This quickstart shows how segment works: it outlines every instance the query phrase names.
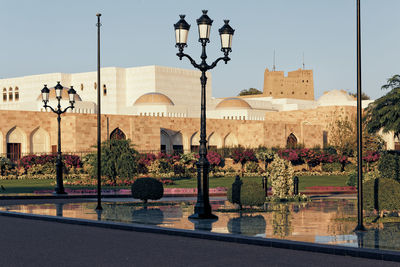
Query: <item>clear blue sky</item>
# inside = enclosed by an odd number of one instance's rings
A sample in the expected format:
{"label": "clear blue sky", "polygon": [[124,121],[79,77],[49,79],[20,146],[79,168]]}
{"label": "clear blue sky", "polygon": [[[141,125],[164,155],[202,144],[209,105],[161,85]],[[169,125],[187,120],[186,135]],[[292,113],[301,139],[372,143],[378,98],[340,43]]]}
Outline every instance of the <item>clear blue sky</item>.
{"label": "clear blue sky", "polygon": [[[200,17],[202,9],[208,9],[210,17],[214,20],[208,52],[210,61],[221,55],[218,30],[223,24],[223,19],[230,19],[235,32],[233,43],[232,61],[227,64],[220,64],[213,72],[213,95],[217,97],[237,95],[240,90],[252,87],[262,89],[264,68],[272,68],[273,50],[276,49],[277,69],[287,72],[301,67],[304,51],[306,68],[314,69],[314,84],[317,98],[326,90],[341,89],[356,92],[356,24],[355,0],[256,0],[210,0],[199,1],[189,0],[132,0],[122,1],[98,0],[94,1],[16,0],[0,0],[0,78],[55,72],[77,73],[96,70],[96,12],[102,13],[102,66],[132,67],[150,65],[159,65],[193,69],[188,61],[179,61],[176,55],[173,24],[177,22],[180,14],[186,14],[187,22],[192,25],[187,52],[197,59],[201,56],[195,20]],[[391,75],[400,74],[400,23],[397,13],[400,8],[400,0],[362,0],[362,49],[363,91],[375,99],[385,93],[379,88]]]}

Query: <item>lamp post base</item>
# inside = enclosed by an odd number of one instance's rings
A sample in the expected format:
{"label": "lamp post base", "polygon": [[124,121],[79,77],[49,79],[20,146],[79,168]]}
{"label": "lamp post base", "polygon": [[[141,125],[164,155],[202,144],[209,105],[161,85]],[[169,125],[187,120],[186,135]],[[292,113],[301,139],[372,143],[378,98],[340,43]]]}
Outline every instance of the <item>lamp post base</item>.
{"label": "lamp post base", "polygon": [[363,226],[365,225],[357,225],[355,229],[354,228],[354,232],[364,231],[368,230]]}
{"label": "lamp post base", "polygon": [[210,231],[212,230],[212,224],[218,220],[218,217],[214,215],[213,216],[217,217],[215,218],[211,218],[203,219],[205,218],[200,219],[196,218],[191,218],[191,216],[189,216],[189,221],[193,223],[194,225],[195,230]]}

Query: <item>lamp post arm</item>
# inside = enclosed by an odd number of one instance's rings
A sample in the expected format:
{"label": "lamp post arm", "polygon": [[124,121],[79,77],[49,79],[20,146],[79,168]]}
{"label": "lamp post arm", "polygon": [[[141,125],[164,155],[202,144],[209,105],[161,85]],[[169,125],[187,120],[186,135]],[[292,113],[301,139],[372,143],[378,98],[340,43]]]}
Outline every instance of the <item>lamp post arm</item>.
{"label": "lamp post arm", "polygon": [[214,61],[208,68],[208,70],[210,70],[217,66],[218,62],[222,60],[226,61],[225,62],[226,65],[227,63],[227,62],[231,60],[226,54],[224,57],[221,57]]}
{"label": "lamp post arm", "polygon": [[72,105],[70,106],[69,106],[62,111],[60,109],[60,114],[61,114],[65,113],[68,109],[72,109],[75,107]]}
{"label": "lamp post arm", "polygon": [[59,113],[52,107],[48,105],[47,106],[47,102],[44,106],[44,108],[50,108],[51,111],[57,114]]}
{"label": "lamp post arm", "polygon": [[199,69],[201,68],[200,65],[197,64],[193,58],[186,54],[181,51],[180,52],[176,54],[180,59],[181,61],[183,57],[184,57],[188,58],[190,62],[195,68]]}

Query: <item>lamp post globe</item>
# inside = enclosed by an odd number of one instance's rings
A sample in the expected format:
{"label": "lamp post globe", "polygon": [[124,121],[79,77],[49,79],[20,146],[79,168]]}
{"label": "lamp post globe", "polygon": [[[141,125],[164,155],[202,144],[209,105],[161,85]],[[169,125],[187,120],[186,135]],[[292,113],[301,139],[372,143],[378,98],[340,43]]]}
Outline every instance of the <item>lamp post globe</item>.
{"label": "lamp post globe", "polygon": [[57,99],[61,99],[62,97],[63,86],[59,83],[61,82],[57,82],[57,85],[54,87],[56,96]]}
{"label": "lamp post globe", "polygon": [[49,108],[53,112],[57,114],[58,130],[58,142],[57,148],[56,171],[56,181],[57,183],[54,194],[66,194],[63,184],[63,166],[61,150],[61,114],[65,113],[69,109],[73,109],[74,107],[76,91],[71,87],[68,91],[70,105],[63,110],[61,107],[62,92],[64,88],[58,81],[57,84],[54,88],[56,97],[58,102],[57,106],[53,108],[52,106],[48,105],[49,97],[50,93],[50,89],[47,88],[47,85],[44,85],[44,87],[41,91],[42,95],[42,100],[44,104],[45,109]]}
{"label": "lamp post globe", "polygon": [[49,95],[50,91],[47,87],[47,85],[44,85],[44,87],[41,91],[42,96],[42,100],[46,105],[49,100]]}
{"label": "lamp post globe", "polygon": [[224,24],[225,23],[219,30],[220,37],[221,41],[221,51],[226,52],[230,52],[232,47],[232,41],[233,35],[235,30],[229,25],[229,20],[224,20]]}
{"label": "lamp post globe", "polygon": [[199,41],[202,45],[201,62],[198,64],[192,57],[182,52],[187,45],[187,38],[190,26],[185,20],[185,15],[180,15],[180,19],[174,26],[175,30],[176,44],[175,46],[179,48],[177,55],[181,61],[183,57],[186,57],[195,68],[201,70],[201,75],[200,79],[201,83],[201,102],[200,125],[200,135],[199,158],[198,162],[196,163],[197,169],[197,200],[194,209],[194,213],[188,219],[204,219],[213,220],[219,218],[212,213],[209,197],[209,168],[210,164],[207,159],[206,120],[206,87],[207,79],[206,72],[214,68],[219,61],[225,61],[226,64],[230,59],[228,55],[231,50],[233,30],[229,25],[229,21],[225,22],[225,25],[220,29],[221,43],[223,48],[224,56],[217,59],[210,65],[206,62],[207,57],[206,50],[206,46],[209,41],[211,27],[213,22],[207,14],[207,10],[202,10],[203,14],[197,21],[199,36]]}
{"label": "lamp post globe", "polygon": [[197,21],[199,36],[199,40],[200,42],[203,40],[207,42],[209,42],[210,33],[212,24],[213,22],[207,14],[208,12],[208,10],[202,10],[203,14]]}
{"label": "lamp post globe", "polygon": [[187,40],[190,27],[190,26],[185,20],[185,15],[180,15],[180,19],[175,25],[174,23],[175,33],[176,43],[176,47],[178,47],[183,46],[181,47],[187,46]]}

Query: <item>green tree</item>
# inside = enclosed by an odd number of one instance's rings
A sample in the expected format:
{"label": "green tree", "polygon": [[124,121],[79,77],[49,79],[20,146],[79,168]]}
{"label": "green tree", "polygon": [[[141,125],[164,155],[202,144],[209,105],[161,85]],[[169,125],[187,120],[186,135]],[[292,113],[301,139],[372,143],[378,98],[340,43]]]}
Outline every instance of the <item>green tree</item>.
{"label": "green tree", "polygon": [[244,89],[240,91],[239,96],[252,95],[262,94],[263,93],[259,90],[255,88],[250,88],[248,89]]}
{"label": "green tree", "polygon": [[[361,100],[370,100],[370,98],[366,93],[362,92],[361,96]],[[355,97],[355,98],[357,97],[357,93],[349,93],[349,95]]]}
{"label": "green tree", "polygon": [[[105,141],[101,144],[101,175],[106,177],[111,180],[115,182],[117,177],[124,178],[130,178],[137,174],[139,155],[137,151],[133,148],[130,140],[120,140],[113,139]],[[90,173],[93,176],[97,176],[97,154],[93,153],[88,155],[88,162],[92,167]]]}
{"label": "green tree", "polygon": [[366,114],[365,119],[367,124],[367,128],[368,132],[372,133],[376,133],[382,129],[383,133],[393,132],[395,137],[400,137],[400,75],[394,75],[393,77],[389,78],[387,83],[380,88],[385,89],[390,89],[392,90],[385,95],[376,100],[367,107],[365,114]]}

